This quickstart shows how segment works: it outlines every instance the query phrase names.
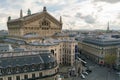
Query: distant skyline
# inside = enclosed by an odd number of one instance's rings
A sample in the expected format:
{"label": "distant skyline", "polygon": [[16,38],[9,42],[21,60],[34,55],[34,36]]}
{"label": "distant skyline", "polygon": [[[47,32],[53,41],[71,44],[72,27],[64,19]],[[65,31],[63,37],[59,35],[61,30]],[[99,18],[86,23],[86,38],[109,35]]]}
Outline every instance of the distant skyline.
{"label": "distant skyline", "polygon": [[63,24],[63,29],[73,29],[80,30],[85,29],[89,30],[98,29],[107,29],[107,24],[109,20],[110,25],[110,29],[113,30],[120,30],[120,0],[0,0],[0,30],[4,29],[7,30],[7,20],[8,16],[11,16],[12,19],[19,18],[20,14],[20,9],[24,10],[23,11],[24,17],[27,13],[27,10],[30,9],[31,11],[31,13],[41,12],[43,7],[45,6],[47,7],[47,11],[53,16],[59,20],[59,17],[62,16]]}

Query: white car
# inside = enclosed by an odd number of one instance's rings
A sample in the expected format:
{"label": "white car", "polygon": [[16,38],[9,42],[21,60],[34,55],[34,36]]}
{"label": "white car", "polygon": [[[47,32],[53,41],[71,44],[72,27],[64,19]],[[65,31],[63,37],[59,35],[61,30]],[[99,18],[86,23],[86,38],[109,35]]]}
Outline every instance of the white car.
{"label": "white car", "polygon": [[83,72],[83,74],[88,75],[88,73],[87,72]]}
{"label": "white car", "polygon": [[82,79],[85,79],[85,77],[81,72],[81,75],[80,75]]}

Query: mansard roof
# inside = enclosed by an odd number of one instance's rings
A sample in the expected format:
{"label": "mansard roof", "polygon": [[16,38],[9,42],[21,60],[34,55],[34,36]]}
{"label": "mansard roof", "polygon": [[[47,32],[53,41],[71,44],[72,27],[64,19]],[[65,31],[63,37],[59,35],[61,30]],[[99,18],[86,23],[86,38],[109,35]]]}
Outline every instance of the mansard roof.
{"label": "mansard roof", "polygon": [[28,55],[20,56],[8,57],[4,57],[0,58],[0,67],[3,68],[11,67],[22,66],[36,64],[44,63],[43,64],[51,62],[55,62],[55,60],[51,55],[47,53],[42,53],[44,54],[40,53],[42,54],[32,55]]}
{"label": "mansard roof", "polygon": [[103,47],[110,46],[116,46],[120,45],[120,39],[104,39],[90,38],[86,38],[82,41],[85,43],[93,44],[94,45]]}

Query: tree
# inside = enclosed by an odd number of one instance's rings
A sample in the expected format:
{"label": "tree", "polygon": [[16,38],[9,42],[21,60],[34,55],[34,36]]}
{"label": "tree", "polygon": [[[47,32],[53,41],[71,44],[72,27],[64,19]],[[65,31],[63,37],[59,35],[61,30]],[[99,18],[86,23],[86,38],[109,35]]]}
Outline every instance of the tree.
{"label": "tree", "polygon": [[106,64],[107,64],[111,67],[114,65],[117,58],[116,54],[107,54],[106,56],[105,54],[104,61]]}

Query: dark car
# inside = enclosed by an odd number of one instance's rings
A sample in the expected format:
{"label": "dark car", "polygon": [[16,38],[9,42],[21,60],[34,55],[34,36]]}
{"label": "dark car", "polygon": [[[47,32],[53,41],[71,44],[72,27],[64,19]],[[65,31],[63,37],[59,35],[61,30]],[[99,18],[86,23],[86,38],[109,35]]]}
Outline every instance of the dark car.
{"label": "dark car", "polygon": [[87,68],[86,72],[91,73],[93,71],[88,69]]}
{"label": "dark car", "polygon": [[91,73],[92,71],[91,67],[87,67],[86,72]]}
{"label": "dark car", "polygon": [[93,70],[87,69],[86,68],[86,72],[91,73],[92,71]]}

